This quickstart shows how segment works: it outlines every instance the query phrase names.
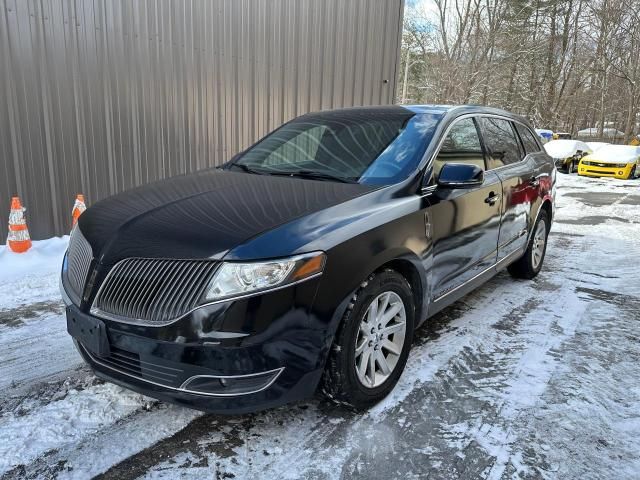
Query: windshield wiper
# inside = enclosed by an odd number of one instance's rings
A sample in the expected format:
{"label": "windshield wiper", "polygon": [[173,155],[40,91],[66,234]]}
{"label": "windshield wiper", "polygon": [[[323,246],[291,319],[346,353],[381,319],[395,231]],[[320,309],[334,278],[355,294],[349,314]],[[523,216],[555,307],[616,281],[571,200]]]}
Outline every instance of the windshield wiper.
{"label": "windshield wiper", "polygon": [[233,163],[229,165],[225,168],[229,169],[233,167],[238,168],[244,172],[246,173],[262,175],[263,175],[269,172],[266,172],[252,169],[252,168],[244,164],[234,163]]}
{"label": "windshield wiper", "polygon": [[334,181],[344,183],[351,183],[353,184],[358,183],[356,179],[352,177],[346,177],[336,176],[331,174],[308,170],[297,170],[288,172],[284,171],[272,171],[264,172],[270,175],[279,176],[287,176],[313,179]]}

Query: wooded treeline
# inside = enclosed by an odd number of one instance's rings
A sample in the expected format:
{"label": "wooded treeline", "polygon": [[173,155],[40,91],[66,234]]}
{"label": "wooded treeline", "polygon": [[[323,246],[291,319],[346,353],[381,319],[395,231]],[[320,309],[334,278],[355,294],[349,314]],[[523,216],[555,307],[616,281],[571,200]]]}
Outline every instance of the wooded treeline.
{"label": "wooded treeline", "polygon": [[626,140],[638,132],[640,113],[640,0],[433,0],[425,2],[406,2],[401,63],[399,70],[398,98],[405,103],[469,103],[495,106],[519,113],[527,117],[538,127],[572,132],[589,127],[613,127],[625,132]]}

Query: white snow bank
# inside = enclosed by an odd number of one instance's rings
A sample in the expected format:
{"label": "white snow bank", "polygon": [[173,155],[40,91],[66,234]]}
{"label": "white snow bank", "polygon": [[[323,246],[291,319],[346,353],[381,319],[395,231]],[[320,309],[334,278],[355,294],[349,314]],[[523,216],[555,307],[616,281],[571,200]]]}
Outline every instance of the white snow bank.
{"label": "white snow bank", "polygon": [[12,282],[31,275],[41,275],[56,272],[60,270],[62,262],[69,240],[69,236],[62,236],[40,241],[33,241],[33,245],[31,249],[24,253],[14,253],[6,246],[0,246],[0,284],[7,282]]}

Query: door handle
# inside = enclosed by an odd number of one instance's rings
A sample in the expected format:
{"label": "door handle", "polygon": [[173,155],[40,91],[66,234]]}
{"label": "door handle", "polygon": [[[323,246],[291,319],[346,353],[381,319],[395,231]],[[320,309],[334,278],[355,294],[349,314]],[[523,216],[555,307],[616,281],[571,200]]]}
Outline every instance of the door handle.
{"label": "door handle", "polygon": [[493,192],[491,192],[487,198],[485,198],[484,202],[492,206],[500,199],[500,195],[496,194]]}

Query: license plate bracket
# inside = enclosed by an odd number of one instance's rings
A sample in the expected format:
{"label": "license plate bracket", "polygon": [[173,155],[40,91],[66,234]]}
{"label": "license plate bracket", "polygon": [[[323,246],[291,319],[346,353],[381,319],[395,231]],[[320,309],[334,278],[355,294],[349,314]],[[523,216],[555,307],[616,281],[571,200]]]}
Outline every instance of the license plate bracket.
{"label": "license plate bracket", "polygon": [[84,346],[90,353],[100,357],[105,357],[110,355],[110,349],[105,324],[100,320],[89,316],[67,307],[66,317],[67,317],[67,332]]}

